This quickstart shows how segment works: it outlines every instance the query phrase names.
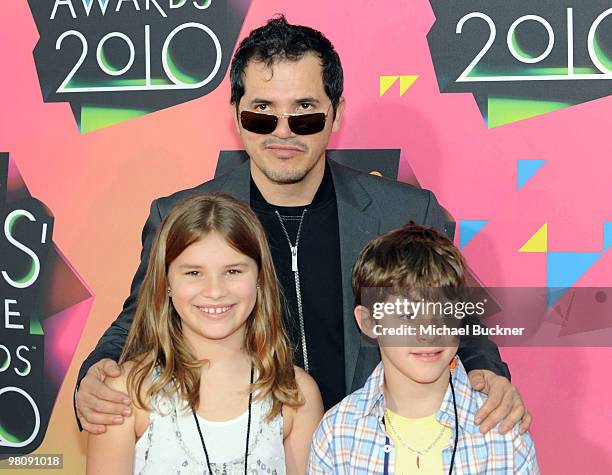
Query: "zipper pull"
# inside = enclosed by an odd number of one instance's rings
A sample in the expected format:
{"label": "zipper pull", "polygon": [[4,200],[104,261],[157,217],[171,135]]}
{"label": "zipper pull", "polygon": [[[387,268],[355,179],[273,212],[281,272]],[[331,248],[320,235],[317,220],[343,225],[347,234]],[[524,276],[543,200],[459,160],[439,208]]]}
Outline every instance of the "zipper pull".
{"label": "zipper pull", "polygon": [[297,246],[291,246],[291,264],[292,272],[297,272],[298,270],[298,266],[297,253],[298,251]]}

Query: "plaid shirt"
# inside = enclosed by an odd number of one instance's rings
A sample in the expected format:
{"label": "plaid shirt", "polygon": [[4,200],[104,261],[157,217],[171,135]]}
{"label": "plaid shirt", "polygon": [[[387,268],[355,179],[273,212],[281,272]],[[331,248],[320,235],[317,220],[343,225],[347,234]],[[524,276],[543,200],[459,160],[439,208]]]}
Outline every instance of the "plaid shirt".
{"label": "plaid shirt", "polygon": [[[308,474],[384,474],[384,458],[388,451],[388,473],[394,473],[394,449],[392,440],[387,439],[383,421],[385,409],[383,391],[384,370],[381,362],[368,379],[363,387],[345,398],[326,413],[315,434],[311,448],[308,470]],[[463,366],[459,360],[452,377],[455,392],[459,427],[459,435],[453,470],[453,474],[517,474],[528,475],[539,474],[533,442],[529,434],[519,435],[518,426],[505,435],[501,435],[496,427],[483,436],[474,421],[476,412],[484,403],[486,396],[472,389]],[[452,437],[442,452],[444,473],[448,473],[454,444],[455,417],[450,384],[436,416],[438,421],[452,430]]]}

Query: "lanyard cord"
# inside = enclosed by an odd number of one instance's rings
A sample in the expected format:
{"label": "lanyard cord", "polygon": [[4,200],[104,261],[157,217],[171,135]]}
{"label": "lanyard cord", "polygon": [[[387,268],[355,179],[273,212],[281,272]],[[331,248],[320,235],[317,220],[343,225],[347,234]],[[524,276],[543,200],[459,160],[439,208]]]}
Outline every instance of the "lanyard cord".
{"label": "lanyard cord", "polygon": [[452,395],[454,411],[455,419],[455,439],[454,444],[449,471],[449,475],[452,475],[457,447],[459,434],[458,433],[458,417],[456,401],[455,394],[454,386],[452,380],[452,375],[451,373],[449,380]]}
{"label": "lanyard cord", "polygon": [[[452,380],[452,375],[451,373],[449,380],[452,396],[454,410],[455,422],[455,437],[452,455],[448,475],[452,475],[454,463],[458,442],[458,417],[455,393],[454,386]],[[390,444],[390,440],[387,434],[385,439],[384,456],[384,475],[389,475],[389,462]],[[384,415],[382,421],[383,426],[386,426]]]}
{"label": "lanyard cord", "polygon": [[294,275],[298,313],[299,324],[300,328],[300,336],[302,348],[302,353],[305,372],[309,372],[309,366],[305,330],[301,293],[300,281],[298,267],[298,249],[302,226],[307,209],[304,209],[301,215],[298,228],[295,245],[293,245],[282,218],[279,212],[275,210],[275,213],[278,218],[290,248],[291,256],[291,269]]}
{"label": "lanyard cord", "polygon": [[[245,475],[247,475],[248,467],[247,461],[248,457],[249,440],[250,436],[251,420],[252,394],[252,391],[250,388],[249,396],[248,415],[246,437],[246,444],[244,460],[244,471]],[[213,473],[211,466],[207,449],[204,440],[200,425],[195,412],[192,407],[192,411],[201,442],[205,456],[206,463],[209,474],[212,475]],[[254,375],[254,367],[252,364],[250,375],[250,384],[252,387]]]}

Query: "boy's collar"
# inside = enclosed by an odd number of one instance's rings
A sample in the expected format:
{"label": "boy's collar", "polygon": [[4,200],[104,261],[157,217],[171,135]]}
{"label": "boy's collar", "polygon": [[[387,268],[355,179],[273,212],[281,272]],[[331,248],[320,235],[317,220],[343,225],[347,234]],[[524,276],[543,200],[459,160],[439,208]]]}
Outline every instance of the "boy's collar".
{"label": "boy's collar", "polygon": [[[474,423],[474,419],[478,404],[471,396],[472,391],[467,374],[459,358],[455,356],[457,363],[456,367],[452,372],[452,377],[460,429],[468,433],[480,433],[479,426]],[[385,405],[383,389],[384,379],[384,367],[381,361],[368,379],[362,390],[362,394],[356,403],[356,418],[372,415],[379,419],[383,417],[385,409]],[[451,389],[449,384],[442,403],[436,414],[436,418],[441,424],[453,428],[455,416]]]}
{"label": "boy's collar", "polygon": [[356,402],[356,418],[364,417],[376,412],[374,415],[378,418],[382,417],[384,410],[384,397],[383,393],[384,373],[384,367],[382,362],[380,362],[368,378],[364,386],[360,391],[361,393],[360,397]]}
{"label": "boy's collar", "polygon": [[[454,356],[457,363],[455,370],[451,370],[456,402],[459,426],[461,430],[471,434],[480,434],[480,427],[474,423],[475,414],[478,409],[480,398],[475,397],[476,391],[472,388],[465,370],[458,356]],[[453,428],[455,418],[452,393],[451,389],[449,384],[440,408],[436,415],[436,417],[440,423],[449,427]]]}

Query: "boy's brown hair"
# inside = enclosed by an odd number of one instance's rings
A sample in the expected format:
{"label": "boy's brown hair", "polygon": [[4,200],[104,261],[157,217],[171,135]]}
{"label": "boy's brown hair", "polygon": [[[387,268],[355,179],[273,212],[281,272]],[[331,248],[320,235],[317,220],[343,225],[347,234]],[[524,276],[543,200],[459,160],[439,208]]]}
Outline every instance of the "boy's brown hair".
{"label": "boy's brown hair", "polygon": [[367,289],[383,289],[398,296],[405,293],[406,289],[423,289],[440,288],[455,289],[464,287],[466,283],[466,264],[462,255],[449,239],[434,229],[411,223],[402,227],[389,231],[368,243],[358,256],[352,272],[352,285],[356,305],[362,305],[362,290]]}

